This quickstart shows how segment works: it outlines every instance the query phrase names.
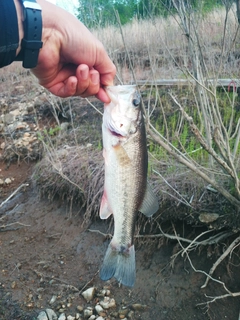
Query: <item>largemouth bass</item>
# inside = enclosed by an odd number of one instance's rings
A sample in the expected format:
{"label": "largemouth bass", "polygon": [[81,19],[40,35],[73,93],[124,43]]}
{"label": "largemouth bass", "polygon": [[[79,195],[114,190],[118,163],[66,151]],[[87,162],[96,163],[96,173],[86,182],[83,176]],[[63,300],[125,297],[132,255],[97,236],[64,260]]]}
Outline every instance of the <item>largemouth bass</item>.
{"label": "largemouth bass", "polygon": [[140,95],[136,90],[135,86],[122,85],[124,86],[110,86],[105,89],[111,99],[111,103],[105,105],[104,109],[102,129],[103,141],[103,154],[105,162],[105,176],[104,191],[100,208],[100,218],[107,219],[112,213],[114,217],[114,235],[108,247],[100,272],[100,276],[102,280],[107,280],[114,277],[124,285],[132,287],[135,281],[135,253],[133,241],[136,216],[139,210],[145,215],[150,216],[158,210],[158,201],[147,183],[147,173],[148,159],[145,127],[140,102]]}

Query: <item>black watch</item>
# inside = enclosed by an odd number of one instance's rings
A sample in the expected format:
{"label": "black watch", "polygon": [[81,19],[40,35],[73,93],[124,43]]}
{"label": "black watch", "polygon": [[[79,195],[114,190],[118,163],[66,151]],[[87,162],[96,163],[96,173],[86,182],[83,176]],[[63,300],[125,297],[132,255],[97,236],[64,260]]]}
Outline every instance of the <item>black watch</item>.
{"label": "black watch", "polygon": [[37,66],[39,52],[42,47],[42,43],[41,39],[42,35],[42,21],[41,8],[39,4],[34,0],[30,0],[26,1],[24,0],[20,0],[23,6],[23,15],[24,37],[21,42],[21,50],[15,60],[18,61],[23,61],[23,68],[33,68]]}

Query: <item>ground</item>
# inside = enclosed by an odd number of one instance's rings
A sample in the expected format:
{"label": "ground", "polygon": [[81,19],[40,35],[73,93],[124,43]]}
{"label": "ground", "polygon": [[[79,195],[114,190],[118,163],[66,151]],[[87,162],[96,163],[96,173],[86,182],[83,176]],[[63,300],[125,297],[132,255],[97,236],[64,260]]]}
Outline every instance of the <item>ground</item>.
{"label": "ground", "polygon": [[[96,287],[98,293],[104,288],[110,289],[110,297],[115,299],[117,307],[106,310],[105,319],[119,319],[119,309],[128,308],[128,319],[156,320],[225,319],[234,320],[239,318],[239,297],[231,297],[218,300],[210,304],[196,305],[212,300],[204,295],[216,297],[227,293],[221,284],[211,280],[206,289],[200,289],[206,278],[203,271],[208,273],[213,264],[226,248],[231,239],[220,244],[198,248],[190,253],[190,260],[180,254],[173,258],[181,249],[177,241],[162,237],[156,240],[135,238],[136,250],[136,285],[132,288],[121,287],[114,279],[106,282],[101,281],[98,274],[109,240],[109,224],[97,218],[88,225],[84,224],[84,212],[76,205],[71,205],[56,197],[51,200],[44,196],[40,198],[38,190],[31,176],[38,159],[34,155],[33,160],[28,154],[22,159],[7,159],[2,156],[0,163],[0,178],[4,181],[10,177],[11,183],[1,184],[0,205],[0,320],[36,320],[40,311],[50,307],[59,315],[64,311],[66,315],[75,315],[81,307],[94,306],[102,299],[97,293],[92,301],[88,302],[80,294],[89,287]],[[231,292],[238,292],[240,287],[239,264],[239,252],[235,251],[219,265],[214,274],[214,278],[225,283]],[[173,234],[173,224],[180,236],[193,238],[204,231],[180,221],[169,221],[162,225],[165,232]],[[91,117],[84,108],[78,112],[82,123],[89,121]],[[12,100],[17,96],[21,103],[26,103],[25,95],[15,89],[12,93]],[[40,104],[39,111],[46,101],[40,94],[42,101],[35,101],[35,105]],[[37,125],[43,129],[46,123],[42,116]],[[23,119],[33,122],[34,118],[29,115]],[[47,128],[48,131],[53,122],[49,121]],[[31,93],[28,93],[29,100],[33,100]],[[92,122],[91,130],[95,131],[95,126]],[[8,197],[17,189],[13,197]],[[30,128],[31,135],[34,128]],[[96,138],[95,145],[99,143]],[[44,107],[41,116],[45,112]]]}
{"label": "ground", "polygon": [[[208,289],[199,289],[206,279],[203,274],[194,272],[188,261],[180,257],[175,260],[174,266],[170,266],[171,256],[179,250],[176,241],[164,241],[152,244],[136,243],[137,279],[134,288],[119,287],[115,280],[104,282],[99,279],[98,271],[106,249],[108,241],[101,233],[94,233],[87,230],[98,230],[104,234],[107,233],[108,225],[98,220],[94,221],[86,228],[82,226],[83,220],[83,213],[79,213],[78,207],[73,207],[69,218],[70,208],[59,200],[40,199],[30,179],[32,164],[27,168],[25,163],[19,163],[18,172],[26,172],[19,177],[18,183],[30,185],[23,188],[1,208],[0,219],[0,248],[1,252],[0,261],[0,320],[35,319],[42,309],[49,307],[56,311],[58,305],[71,300],[65,314],[74,314],[78,305],[85,307],[94,303],[87,303],[80,294],[84,289],[94,286],[100,289],[107,285],[116,301],[117,309],[137,303],[145,306],[143,310],[135,311],[132,319],[179,319],[237,319],[239,311],[239,298],[229,298],[212,303],[208,308],[204,305],[197,308],[197,304],[206,301],[204,294],[215,296],[225,293],[220,285],[210,282]],[[228,266],[224,265],[217,269],[215,277],[223,281],[227,280],[232,291],[238,291],[240,280],[236,266]],[[208,271],[215,259],[215,254],[208,258],[206,248],[191,253],[191,260],[195,268]],[[56,302],[50,304],[52,296],[57,296]],[[9,167],[8,172],[15,169],[14,165]],[[230,270],[232,279],[228,280]],[[7,196],[5,192],[2,201]]]}

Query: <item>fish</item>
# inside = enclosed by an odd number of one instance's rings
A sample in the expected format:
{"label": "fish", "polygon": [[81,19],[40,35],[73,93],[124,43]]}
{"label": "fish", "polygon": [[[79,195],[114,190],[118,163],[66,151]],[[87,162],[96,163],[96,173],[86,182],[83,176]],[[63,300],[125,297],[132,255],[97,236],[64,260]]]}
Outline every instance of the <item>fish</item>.
{"label": "fish", "polygon": [[104,105],[104,109],[102,127],[103,155],[105,164],[104,189],[100,207],[100,219],[107,219],[112,213],[114,218],[114,233],[111,241],[107,249],[100,271],[100,278],[105,281],[115,277],[119,283],[129,287],[133,287],[136,279],[135,252],[133,240],[134,236],[136,217],[139,211],[149,217],[153,215],[159,208],[158,200],[147,181],[148,161],[147,143],[145,126],[141,104],[141,96],[135,85],[120,85],[116,86],[107,86],[105,89],[112,102]]}

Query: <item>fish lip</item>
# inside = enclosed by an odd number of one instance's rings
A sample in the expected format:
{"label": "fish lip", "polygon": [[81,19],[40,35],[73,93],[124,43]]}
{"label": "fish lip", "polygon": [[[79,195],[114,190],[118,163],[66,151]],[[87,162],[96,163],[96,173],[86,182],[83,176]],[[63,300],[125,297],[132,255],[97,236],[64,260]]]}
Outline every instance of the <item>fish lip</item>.
{"label": "fish lip", "polygon": [[126,138],[127,136],[128,135],[123,135],[123,134],[116,130],[114,129],[112,125],[108,123],[108,124],[107,128],[110,133],[114,136],[118,137],[119,138]]}
{"label": "fish lip", "polygon": [[124,138],[126,137],[117,132],[110,129],[108,129],[110,133],[114,136],[118,137],[119,138]]}

